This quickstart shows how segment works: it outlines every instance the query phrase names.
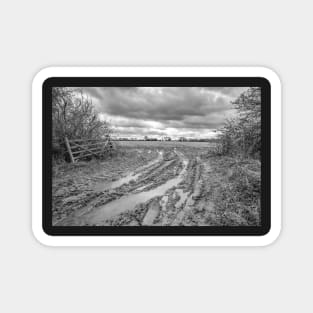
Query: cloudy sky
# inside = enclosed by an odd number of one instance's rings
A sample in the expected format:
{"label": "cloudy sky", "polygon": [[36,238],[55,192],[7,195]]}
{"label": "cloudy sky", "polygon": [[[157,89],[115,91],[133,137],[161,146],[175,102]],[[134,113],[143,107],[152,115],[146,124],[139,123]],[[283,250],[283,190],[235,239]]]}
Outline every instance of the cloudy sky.
{"label": "cloudy sky", "polygon": [[86,87],[82,89],[93,101],[101,117],[109,122],[113,128],[115,135],[123,137],[140,137],[147,136],[154,137],[169,136],[176,138],[181,136],[199,138],[203,138],[214,137],[217,129],[221,127],[226,119],[235,113],[230,103],[233,100],[242,92],[248,88],[241,87]]}

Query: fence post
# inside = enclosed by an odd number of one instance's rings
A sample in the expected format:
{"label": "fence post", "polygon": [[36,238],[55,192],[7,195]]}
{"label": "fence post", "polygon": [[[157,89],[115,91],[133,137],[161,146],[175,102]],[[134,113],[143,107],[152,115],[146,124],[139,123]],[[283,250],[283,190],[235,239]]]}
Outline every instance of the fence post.
{"label": "fence post", "polygon": [[65,143],[70,157],[71,162],[74,163],[75,161],[73,157],[70,145],[67,137],[63,138],[65,139]]}

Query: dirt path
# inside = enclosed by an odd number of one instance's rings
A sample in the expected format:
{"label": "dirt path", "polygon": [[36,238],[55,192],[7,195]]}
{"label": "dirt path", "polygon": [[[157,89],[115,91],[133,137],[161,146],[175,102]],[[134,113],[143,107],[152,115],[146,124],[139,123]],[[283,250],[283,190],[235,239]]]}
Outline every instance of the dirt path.
{"label": "dirt path", "polygon": [[[86,207],[79,210],[55,224],[56,226],[90,225],[105,225],[115,220],[115,217],[120,218],[122,213],[137,210],[138,205],[145,203],[151,200],[165,195],[167,191],[181,183],[184,177],[188,163],[188,160],[180,153],[174,150],[164,157],[162,150],[159,154],[158,158],[150,162],[135,172],[137,173],[131,173],[107,186],[101,186],[104,188],[103,192],[108,191],[108,195],[122,195],[116,199],[113,199],[100,206],[96,206],[93,202]],[[147,225],[152,224],[159,214],[159,204],[154,201],[154,205],[147,204],[147,213],[142,222]],[[97,185],[97,190],[99,190],[101,185]]]}
{"label": "dirt path", "polygon": [[73,167],[69,167],[67,172],[58,174],[57,178],[54,182],[54,192],[53,196],[54,216],[53,225],[62,226],[100,226],[104,225],[121,226],[149,225],[154,226],[212,226],[235,225],[260,225],[260,205],[258,201],[258,190],[260,185],[257,174],[252,175],[248,173],[260,171],[260,166],[256,161],[246,160],[239,162],[231,158],[210,157],[205,147],[195,147],[174,143],[158,146],[155,150],[150,143],[146,148],[141,146],[133,148],[129,147],[117,157],[94,164],[94,168],[90,163]]}

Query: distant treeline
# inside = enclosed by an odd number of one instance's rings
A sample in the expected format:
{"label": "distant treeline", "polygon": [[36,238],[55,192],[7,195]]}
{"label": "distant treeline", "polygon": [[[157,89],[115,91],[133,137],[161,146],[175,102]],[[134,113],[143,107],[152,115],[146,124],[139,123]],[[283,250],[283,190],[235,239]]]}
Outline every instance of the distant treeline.
{"label": "distant treeline", "polygon": [[122,137],[118,138],[114,138],[111,140],[120,141],[171,141],[190,142],[218,142],[220,141],[219,138],[205,139],[190,139],[186,138],[182,139],[181,138],[177,139],[167,139],[149,138],[145,139],[139,138],[125,138]]}

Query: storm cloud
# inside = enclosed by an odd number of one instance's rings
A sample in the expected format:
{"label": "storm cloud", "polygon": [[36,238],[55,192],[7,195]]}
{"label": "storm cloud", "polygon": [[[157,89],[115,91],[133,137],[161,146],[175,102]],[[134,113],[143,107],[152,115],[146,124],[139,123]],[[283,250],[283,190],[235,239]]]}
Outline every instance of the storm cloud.
{"label": "storm cloud", "polygon": [[181,137],[179,136],[196,137],[207,137],[214,136],[217,130],[222,126],[226,119],[232,116],[235,113],[230,102],[240,95],[240,93],[247,89],[243,87],[86,87],[82,89],[93,101],[97,110],[102,118],[110,122],[117,136],[126,136],[135,137],[150,136],[155,137],[164,136]]}

